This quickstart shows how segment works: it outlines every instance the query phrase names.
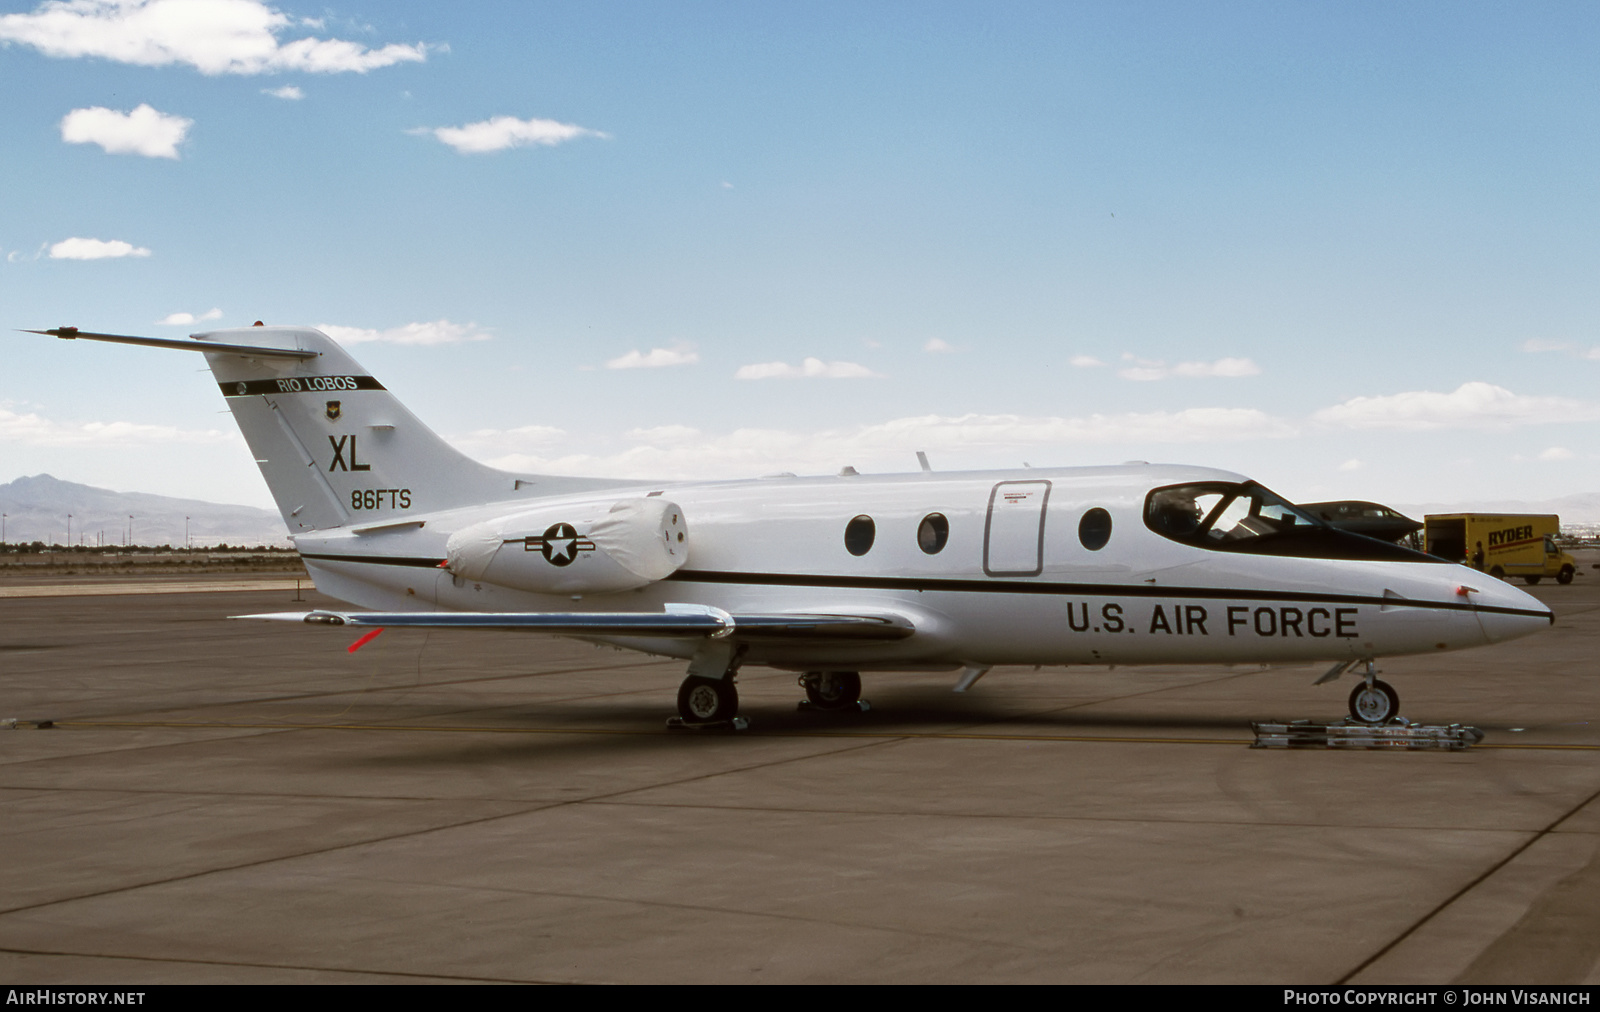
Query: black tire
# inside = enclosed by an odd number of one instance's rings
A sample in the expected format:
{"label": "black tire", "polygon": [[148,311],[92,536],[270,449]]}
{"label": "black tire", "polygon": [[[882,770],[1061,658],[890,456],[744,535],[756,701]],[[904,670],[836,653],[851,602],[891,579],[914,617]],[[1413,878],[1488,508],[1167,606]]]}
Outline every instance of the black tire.
{"label": "black tire", "polygon": [[1542,577],[1538,575],[1530,575],[1524,577],[1525,583],[1529,585],[1535,585],[1539,583]]}
{"label": "black tire", "polygon": [[1369,690],[1364,680],[1355,687],[1349,698],[1349,711],[1352,718],[1361,723],[1379,725],[1398,715],[1400,701],[1397,693],[1391,685],[1377,679]]}
{"label": "black tire", "polygon": [[1505,573],[1502,567],[1497,566],[1490,570],[1489,575],[1497,579],[1505,579]]}
{"label": "black tire", "polygon": [[1575,573],[1573,566],[1564,566],[1560,571],[1556,577],[1558,584],[1566,585],[1571,583]]}
{"label": "black tire", "polygon": [[821,710],[840,710],[852,707],[860,700],[861,684],[859,673],[853,671],[810,672],[803,681],[807,697],[811,705]]}
{"label": "black tire", "polygon": [[677,701],[680,716],[687,723],[698,724],[722,722],[731,720],[738,714],[738,695],[731,678],[716,679],[695,676],[684,679],[679,691]]}

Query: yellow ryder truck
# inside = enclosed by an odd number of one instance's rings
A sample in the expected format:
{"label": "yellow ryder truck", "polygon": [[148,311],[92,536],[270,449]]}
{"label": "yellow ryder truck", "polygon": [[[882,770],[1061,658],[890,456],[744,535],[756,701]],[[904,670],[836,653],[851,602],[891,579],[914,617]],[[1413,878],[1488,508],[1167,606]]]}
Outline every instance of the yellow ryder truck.
{"label": "yellow ryder truck", "polygon": [[1559,532],[1559,519],[1557,515],[1479,514],[1425,515],[1424,522],[1425,551],[1433,555],[1477,568],[1498,578],[1521,577],[1529,584],[1537,584],[1543,577],[1552,576],[1561,584],[1569,584],[1577,570],[1573,558],[1556,547],[1554,539]]}

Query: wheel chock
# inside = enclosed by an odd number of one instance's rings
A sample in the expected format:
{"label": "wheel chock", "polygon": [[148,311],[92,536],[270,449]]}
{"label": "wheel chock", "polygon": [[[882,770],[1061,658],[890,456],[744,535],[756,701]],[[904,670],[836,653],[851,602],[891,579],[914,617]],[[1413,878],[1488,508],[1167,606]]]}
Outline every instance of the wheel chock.
{"label": "wheel chock", "polygon": [[801,699],[797,705],[797,711],[803,712],[826,713],[839,713],[852,711],[861,712],[866,712],[871,710],[870,700],[858,699],[850,706],[832,709],[819,706],[813,703],[808,699]]}
{"label": "wheel chock", "polygon": [[702,722],[690,722],[679,716],[673,716],[666,719],[666,727],[670,730],[711,731],[743,731],[748,729],[749,723],[747,719],[741,716],[734,717],[729,720]]}

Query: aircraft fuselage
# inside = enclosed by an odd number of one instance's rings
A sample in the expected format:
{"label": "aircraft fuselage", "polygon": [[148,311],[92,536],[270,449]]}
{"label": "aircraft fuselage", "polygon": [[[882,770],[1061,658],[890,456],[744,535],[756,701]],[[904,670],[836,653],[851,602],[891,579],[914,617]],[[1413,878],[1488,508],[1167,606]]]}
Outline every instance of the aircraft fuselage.
{"label": "aircraft fuselage", "polygon": [[[1549,611],[1533,597],[1464,567],[1434,562],[1241,554],[1176,543],[1152,531],[1145,522],[1146,500],[1152,488],[1245,479],[1203,467],[1132,466],[811,478],[781,477],[739,482],[644,485],[542,500],[523,499],[411,517],[408,525],[362,535],[339,530],[298,535],[297,543],[323,592],[374,610],[446,610],[470,612],[646,611],[681,602],[732,610],[895,615],[910,620],[916,637],[889,643],[751,643],[745,661],[799,669],[838,664],[858,669],[946,668],[964,665],[1209,663],[1334,661],[1461,649],[1511,638],[1549,625]],[[690,555],[680,570],[648,586],[616,593],[546,595],[463,578],[440,568],[451,533],[488,518],[537,506],[552,516],[582,517],[585,505],[653,494],[670,498],[688,519]],[[600,640],[671,656],[689,657],[694,647],[679,640],[596,636]],[[1087,548],[1081,527],[1093,509],[1109,515],[1109,534],[1099,548]],[[948,535],[935,553],[919,545],[919,528],[929,516],[943,518]],[[871,544],[853,555],[845,534],[857,517],[871,519]]]}

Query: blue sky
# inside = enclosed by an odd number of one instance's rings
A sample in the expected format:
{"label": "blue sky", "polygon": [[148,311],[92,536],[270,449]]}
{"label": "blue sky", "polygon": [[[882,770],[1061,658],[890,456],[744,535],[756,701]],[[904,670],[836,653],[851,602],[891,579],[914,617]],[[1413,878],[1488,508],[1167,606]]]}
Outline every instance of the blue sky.
{"label": "blue sky", "polygon": [[[714,4],[262,4],[250,0],[0,3],[0,329],[59,326],[161,336],[264,321],[324,325],[432,426],[482,460],[522,470],[671,477],[913,469],[918,448],[940,469],[1162,460],[1240,469],[1296,499],[1365,498],[1404,502],[1547,497],[1597,490],[1600,348],[1596,277],[1600,262],[1600,9],[1584,4]],[[269,497],[197,357],[12,335],[0,337],[0,480],[42,471],[94,485],[266,505]]]}

